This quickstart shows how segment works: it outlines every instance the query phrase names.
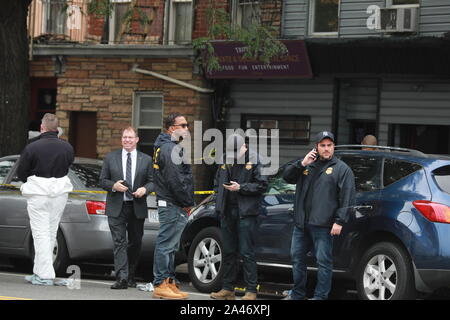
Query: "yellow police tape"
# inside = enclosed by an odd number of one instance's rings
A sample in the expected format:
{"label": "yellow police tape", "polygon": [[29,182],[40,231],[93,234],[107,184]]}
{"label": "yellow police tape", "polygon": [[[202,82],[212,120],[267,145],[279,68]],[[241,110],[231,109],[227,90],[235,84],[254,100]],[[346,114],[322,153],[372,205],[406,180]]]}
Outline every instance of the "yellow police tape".
{"label": "yellow police tape", "polygon": [[[106,191],[85,190],[74,190],[71,192],[82,193],[86,193],[101,194],[105,194],[108,192]],[[199,195],[215,194],[214,193],[214,191],[194,191],[194,194]],[[2,186],[18,188],[17,186],[9,184],[0,184],[0,186]],[[152,192],[151,195],[155,195],[155,192]]]}

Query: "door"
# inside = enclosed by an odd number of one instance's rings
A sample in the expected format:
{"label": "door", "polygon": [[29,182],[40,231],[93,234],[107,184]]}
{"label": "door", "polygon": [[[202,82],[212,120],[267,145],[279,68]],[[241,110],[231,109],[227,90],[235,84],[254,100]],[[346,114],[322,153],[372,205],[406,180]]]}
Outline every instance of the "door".
{"label": "door", "polygon": [[381,156],[370,154],[341,154],[337,153],[337,156],[351,168],[355,177],[355,187],[356,191],[355,198],[355,206],[350,209],[349,221],[345,225],[339,237],[334,237],[333,250],[333,254],[335,258],[335,269],[345,268],[349,265],[351,252],[354,245],[358,243],[360,235],[364,233],[367,220],[377,212],[379,211],[379,203],[381,186],[382,160]]}
{"label": "door", "polygon": [[17,178],[11,179],[14,171],[17,166],[15,158],[3,158],[0,162],[0,208],[0,252],[10,251],[12,249],[21,249],[26,246],[25,242],[30,231],[29,226],[29,219],[27,211],[27,206],[26,199],[22,196],[19,188],[22,183]]}
{"label": "door", "polygon": [[271,262],[278,263],[290,264],[290,251],[293,228],[293,204],[295,193],[295,185],[286,183],[282,178],[282,168],[279,173],[269,179],[268,191],[263,198],[263,208],[257,219],[256,249],[257,261]]}
{"label": "door", "polygon": [[70,128],[69,141],[72,145],[74,149],[76,157],[97,158],[97,151],[96,147],[97,141],[97,120],[95,112],[72,112],[70,119]]}

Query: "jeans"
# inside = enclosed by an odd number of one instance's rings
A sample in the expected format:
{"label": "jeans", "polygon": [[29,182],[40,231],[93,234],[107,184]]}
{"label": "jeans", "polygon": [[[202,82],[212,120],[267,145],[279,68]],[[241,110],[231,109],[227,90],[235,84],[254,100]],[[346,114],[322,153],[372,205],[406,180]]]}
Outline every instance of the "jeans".
{"label": "jeans", "polygon": [[291,248],[291,257],[293,265],[293,273],[294,285],[291,297],[295,300],[306,299],[307,268],[306,261],[306,254],[313,248],[318,266],[317,279],[314,295],[314,299],[323,300],[327,299],[331,289],[332,281],[333,259],[332,253],[333,243],[332,237],[330,234],[330,228],[326,227],[320,227],[306,224],[303,230],[294,226]]}
{"label": "jeans", "polygon": [[179,248],[179,242],[184,228],[187,222],[187,213],[181,208],[171,204],[167,203],[167,207],[159,207],[158,211],[160,226],[158,235],[156,241],[154,256],[154,263],[153,267],[154,279],[153,284],[155,287],[160,285],[165,279],[170,278],[175,280],[175,255]]}
{"label": "jeans", "polygon": [[253,236],[256,226],[256,217],[239,217],[238,209],[231,209],[225,217],[221,221],[221,229],[223,244],[223,267],[224,271],[223,282],[223,289],[233,291],[237,275],[238,267],[238,254],[240,254],[243,260],[244,280],[247,286],[245,291],[256,293],[257,283],[257,268],[254,249],[254,240]]}

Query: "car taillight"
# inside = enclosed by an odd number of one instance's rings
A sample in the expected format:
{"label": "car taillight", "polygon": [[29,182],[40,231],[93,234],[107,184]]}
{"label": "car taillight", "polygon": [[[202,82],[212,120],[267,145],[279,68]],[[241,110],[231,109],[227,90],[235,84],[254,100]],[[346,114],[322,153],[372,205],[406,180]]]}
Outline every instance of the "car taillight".
{"label": "car taillight", "polygon": [[417,200],[413,201],[413,205],[429,220],[433,222],[450,223],[450,208],[447,206],[439,203],[435,203],[430,201],[424,200]]}
{"label": "car taillight", "polygon": [[88,214],[93,215],[103,215],[105,214],[105,210],[106,204],[104,201],[88,201],[90,200],[86,201],[86,206]]}

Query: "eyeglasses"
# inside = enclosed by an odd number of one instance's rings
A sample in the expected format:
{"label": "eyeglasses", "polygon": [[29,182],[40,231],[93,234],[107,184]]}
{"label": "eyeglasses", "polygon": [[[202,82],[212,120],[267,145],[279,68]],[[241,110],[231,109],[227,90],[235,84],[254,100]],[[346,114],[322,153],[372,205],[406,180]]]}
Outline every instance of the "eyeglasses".
{"label": "eyeglasses", "polygon": [[172,126],[181,126],[183,128],[188,128],[189,126],[189,124],[188,123],[185,123],[181,124],[177,124]]}

